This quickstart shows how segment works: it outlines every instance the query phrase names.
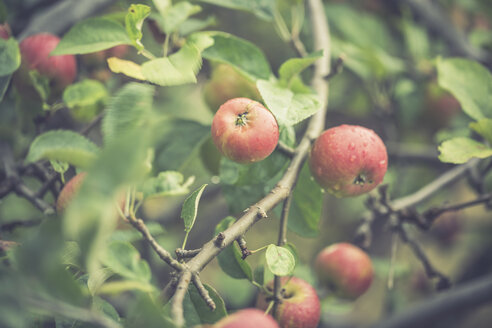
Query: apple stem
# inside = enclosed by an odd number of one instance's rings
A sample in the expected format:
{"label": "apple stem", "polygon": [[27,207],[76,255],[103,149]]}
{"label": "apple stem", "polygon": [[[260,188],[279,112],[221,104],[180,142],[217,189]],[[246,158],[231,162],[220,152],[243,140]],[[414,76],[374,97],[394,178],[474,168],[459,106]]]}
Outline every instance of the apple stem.
{"label": "apple stem", "polygon": [[238,115],[236,119],[235,124],[237,126],[244,126],[246,125],[248,120],[247,117],[247,115],[250,113],[247,111],[243,113]]}

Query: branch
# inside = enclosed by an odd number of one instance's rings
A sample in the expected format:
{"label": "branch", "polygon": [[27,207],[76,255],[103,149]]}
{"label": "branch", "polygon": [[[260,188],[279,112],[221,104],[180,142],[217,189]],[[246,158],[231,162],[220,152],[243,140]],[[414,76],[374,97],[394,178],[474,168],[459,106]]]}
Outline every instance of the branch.
{"label": "branch", "polygon": [[295,151],[294,155],[284,175],[273,189],[262,199],[251,207],[233,224],[221,233],[220,243],[216,242],[216,237],[204,244],[201,251],[187,263],[188,270],[181,272],[180,282],[173,299],[173,317],[176,322],[182,322],[183,313],[182,300],[185,291],[178,288],[188,286],[191,273],[196,273],[200,271],[227,246],[243,235],[258,221],[266,216],[265,214],[290,195],[296,180],[309,152],[312,140],[316,138],[324,129],[328,98],[328,85],[324,78],[330,71],[330,44],[329,31],[321,0],[309,0],[314,40],[314,50],[324,49],[323,57],[316,62],[312,81],[312,86],[318,95],[323,106],[309,121],[307,129]]}
{"label": "branch", "polygon": [[451,290],[443,292],[405,311],[403,311],[388,319],[373,326],[373,328],[396,328],[425,327],[432,326],[438,320],[449,315],[449,313],[458,314],[464,313],[481,305],[492,301],[492,274],[483,278],[475,280],[470,283],[458,286]]}
{"label": "branch", "polygon": [[186,270],[181,273],[181,276],[177,285],[175,293],[173,299],[171,309],[172,316],[174,320],[176,327],[184,327],[183,305],[184,298],[189,285],[192,274],[189,270]]}
{"label": "branch", "polygon": [[467,57],[476,61],[485,62],[489,61],[490,59],[486,52],[481,49],[473,47],[469,42],[464,34],[455,27],[443,13],[441,9],[431,1],[425,0],[400,0],[400,2],[407,4],[418,16],[422,18],[427,27],[441,35],[446,42],[453,48],[458,55]]}

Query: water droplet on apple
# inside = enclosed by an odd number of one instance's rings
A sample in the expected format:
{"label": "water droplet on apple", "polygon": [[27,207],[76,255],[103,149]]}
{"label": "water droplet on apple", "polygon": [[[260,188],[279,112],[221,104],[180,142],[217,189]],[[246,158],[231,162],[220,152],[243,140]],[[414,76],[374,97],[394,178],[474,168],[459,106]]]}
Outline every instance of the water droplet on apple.
{"label": "water droplet on apple", "polygon": [[379,162],[379,166],[382,167],[384,167],[386,165],[386,161],[384,160],[383,160]]}
{"label": "water droplet on apple", "polygon": [[351,163],[355,162],[356,158],[356,156],[354,155],[352,155],[349,160]]}
{"label": "water droplet on apple", "polygon": [[348,147],[349,150],[354,150],[355,148],[355,143],[353,142],[351,142]]}

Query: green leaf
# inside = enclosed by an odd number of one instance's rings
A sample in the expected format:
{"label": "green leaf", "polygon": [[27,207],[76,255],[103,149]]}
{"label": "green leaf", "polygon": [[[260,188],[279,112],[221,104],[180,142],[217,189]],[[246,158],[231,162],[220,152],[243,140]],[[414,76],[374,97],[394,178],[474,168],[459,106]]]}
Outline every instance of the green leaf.
{"label": "green leaf", "polygon": [[4,76],[0,76],[0,102],[2,101],[9,85],[12,75],[8,75]]}
{"label": "green leaf", "polygon": [[217,24],[216,20],[214,16],[210,16],[205,19],[198,19],[190,18],[188,19],[179,26],[179,34],[185,36],[190,34],[204,29],[211,26],[215,26]]}
{"label": "green leaf", "polygon": [[141,259],[140,253],[130,243],[116,241],[109,243],[108,251],[102,262],[116,274],[128,279],[146,283],[150,281],[151,277],[151,272],[148,264],[145,260]]}
{"label": "green leaf", "polygon": [[[208,291],[209,295],[216,305],[216,309],[212,311],[200,295],[194,284],[190,284],[188,292],[190,297],[190,300],[199,319],[202,324],[213,324],[221,319],[227,315],[225,304],[223,300],[214,288],[206,284],[204,284],[205,289]],[[185,313],[185,317],[187,317],[186,312]]]}
{"label": "green leaf", "polygon": [[254,281],[259,284],[262,285],[265,283],[265,269],[264,265],[260,265],[256,267],[254,271]]}
{"label": "green leaf", "polygon": [[118,281],[114,281],[108,282],[99,287],[97,291],[98,294],[117,295],[129,291],[138,291],[148,293],[156,292],[156,288],[151,284],[146,282],[131,280],[120,280]]}
{"label": "green leaf", "polygon": [[318,51],[313,53],[303,58],[293,58],[288,60],[281,65],[279,69],[279,74],[280,84],[284,87],[288,87],[294,77],[298,76],[301,72],[311,65],[318,59],[322,57],[323,50]]}
{"label": "green leaf", "polygon": [[64,130],[53,130],[40,135],[32,142],[28,154],[26,158],[26,162],[34,162],[43,159],[63,161],[78,167],[84,168],[89,166],[94,160],[98,152],[98,147],[86,138],[79,134],[72,131]]}
{"label": "green leaf", "polygon": [[179,28],[181,24],[185,22],[189,17],[198,13],[201,11],[201,7],[197,5],[194,5],[188,2],[185,1],[177,3],[168,10],[165,13],[163,21],[163,29],[166,34],[175,32]]}
{"label": "green leaf", "polygon": [[167,57],[154,59],[146,62],[141,66],[141,70],[144,77],[151,82],[163,86],[167,86],[180,85],[188,83],[196,83],[196,75],[200,69],[202,64],[202,59],[201,54],[203,50],[209,47],[213,44],[213,39],[204,33],[195,33],[189,37],[184,46],[177,52]]}
{"label": "green leaf", "polygon": [[306,163],[301,170],[299,178],[293,193],[293,196],[288,223],[288,229],[303,237],[316,237],[319,233],[319,223],[321,216],[323,199],[321,189],[317,183],[312,178],[308,164]]}
{"label": "green leaf", "polygon": [[46,76],[41,75],[37,70],[30,70],[28,74],[32,85],[40,97],[43,102],[45,102],[48,98],[50,94],[50,79]]}
{"label": "green leaf", "polygon": [[185,227],[185,231],[190,231],[194,224],[197,215],[198,207],[199,202],[202,194],[207,184],[203,184],[201,187],[196,190],[189,196],[185,200],[182,207],[181,216],[184,222]]}
{"label": "green leaf", "polygon": [[264,79],[268,79],[271,74],[270,66],[265,56],[262,51],[250,42],[245,40],[223,32],[210,32],[209,36],[212,36],[214,40],[214,44],[203,52],[203,57],[212,61],[216,61],[228,64],[234,67],[252,80]]}
{"label": "green leaf", "polygon": [[142,28],[144,20],[149,16],[151,9],[150,7],[145,5],[139,4],[132,4],[128,10],[128,12],[125,18],[125,25],[127,33],[135,47],[139,50],[143,50],[145,48],[141,42],[142,36]]}
{"label": "green leaf", "polygon": [[[111,235],[110,240],[113,241],[130,242],[139,241],[143,239],[141,233],[134,229],[128,229],[122,230],[120,229],[115,231]],[[154,222],[147,222],[146,225],[149,231],[154,238],[162,235],[167,232],[160,223]]]}
{"label": "green leaf", "polygon": [[127,306],[128,312],[125,322],[125,327],[134,327],[157,328],[175,328],[175,326],[171,320],[165,316],[162,306],[153,295],[145,293],[141,293],[137,295],[135,302],[133,299],[127,301],[131,303]]}
{"label": "green leaf", "polygon": [[[252,270],[248,262],[242,259],[242,254],[235,242],[224,249],[217,257],[220,266],[223,271],[228,275],[233,278],[238,279],[247,279],[252,281],[253,277],[252,274]],[[229,216],[222,220],[218,223],[215,229],[215,235],[225,230],[237,220],[233,217]]]}
{"label": "green leaf", "polygon": [[265,255],[266,261],[267,266],[272,273],[278,276],[285,276],[291,274],[295,267],[295,258],[292,254],[287,248],[274,245],[275,244],[270,244],[267,248]]}
{"label": "green leaf", "polygon": [[194,177],[189,177],[185,182],[183,176],[180,172],[174,171],[165,171],[159,173],[157,177],[154,177],[147,179],[142,187],[142,190],[144,194],[144,198],[181,195],[189,193],[189,189],[190,185],[194,182]]}
{"label": "green leaf", "polygon": [[[177,119],[167,119],[159,124],[159,131],[157,131],[156,141],[157,141],[154,166],[159,170],[181,170],[182,166],[186,163],[195,151],[200,147],[202,143],[210,134],[210,126],[206,126],[194,121]],[[177,134],[181,137],[176,138]]]}
{"label": "green leaf", "polygon": [[474,157],[479,158],[486,158],[492,156],[492,149],[481,143],[469,138],[463,137],[458,137],[443,142],[438,148],[440,152],[439,159],[443,162],[458,164],[464,163]]}
{"label": "green leaf", "polygon": [[423,59],[429,58],[430,50],[430,46],[429,37],[426,29],[422,26],[415,23],[411,18],[402,19],[402,25],[401,27],[406,45],[406,49],[410,52],[414,60],[417,61]]}
{"label": "green leaf", "polygon": [[293,243],[289,242],[288,242],[282,247],[284,247],[290,251],[294,258],[296,267],[299,262],[299,254],[296,247]]}
{"label": "green leaf", "polygon": [[17,42],[14,38],[10,38],[6,40],[0,37],[0,76],[4,76],[9,75],[16,71],[19,67],[21,62],[21,57],[19,47]]}
{"label": "green leaf", "polygon": [[206,3],[208,3],[227,8],[247,11],[252,13],[261,19],[269,21],[273,20],[274,14],[275,2],[268,0],[197,0]]}
{"label": "green leaf", "polygon": [[115,73],[121,73],[129,77],[139,80],[145,81],[146,79],[142,72],[142,66],[132,61],[121,59],[116,57],[112,57],[107,59],[108,66],[111,71]]}
{"label": "green leaf", "polygon": [[100,18],[89,18],[78,23],[69,30],[63,37],[51,55],[78,54],[82,54],[96,52],[102,50],[108,49],[121,44],[131,44],[132,42],[128,36],[124,27],[112,20]]}
{"label": "green leaf", "polygon": [[97,270],[96,270],[89,275],[87,282],[87,286],[89,291],[91,295],[96,295],[99,289],[109,278],[115,274],[111,269],[107,268],[101,268]]}
{"label": "green leaf", "polygon": [[476,62],[469,60],[456,58],[454,59],[445,59],[439,60],[437,64],[438,78],[439,85],[453,94],[459,101],[465,113],[473,119],[478,120],[487,117],[492,119],[492,76],[487,68]]}
{"label": "green leaf", "polygon": [[479,121],[470,123],[470,128],[472,129],[479,134],[490,144],[492,144],[492,119],[485,118],[480,120]]}
{"label": "green leaf", "polygon": [[108,93],[104,84],[96,80],[86,79],[85,80],[68,86],[64,91],[63,96],[63,100],[67,107],[71,109],[76,117],[80,119],[91,120],[104,106],[108,98]]}
{"label": "green leaf", "polygon": [[307,94],[295,93],[288,89],[282,87],[277,83],[264,80],[259,80],[257,84],[258,89],[267,106],[275,116],[279,125],[288,126],[292,126],[311,116],[319,110],[322,105],[318,98],[315,94]]}
{"label": "green leaf", "polygon": [[63,184],[64,182],[64,174],[69,168],[69,163],[61,161],[55,160],[50,160],[50,163],[54,171],[60,173],[62,180]]}
{"label": "green leaf", "polygon": [[131,130],[148,129],[149,122],[152,118],[152,105],[154,90],[153,86],[137,83],[128,83],[118,91],[109,104],[104,118],[102,124],[102,128],[105,144],[113,140],[120,138],[123,134],[127,134]]}

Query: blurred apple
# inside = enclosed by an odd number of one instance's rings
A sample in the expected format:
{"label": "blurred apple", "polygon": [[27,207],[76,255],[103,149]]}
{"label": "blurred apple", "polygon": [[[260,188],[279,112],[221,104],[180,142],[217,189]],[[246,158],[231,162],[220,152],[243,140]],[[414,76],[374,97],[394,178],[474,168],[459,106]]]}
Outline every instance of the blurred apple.
{"label": "blurred apple", "polygon": [[218,328],[279,328],[278,324],[275,321],[271,316],[266,314],[258,309],[248,308],[239,311],[222,319],[211,327]]}
{"label": "blurred apple", "polygon": [[456,98],[438,85],[437,82],[434,81],[426,85],[425,98],[425,117],[424,122],[434,129],[438,130],[448,126],[452,120],[461,110],[460,104]]}

